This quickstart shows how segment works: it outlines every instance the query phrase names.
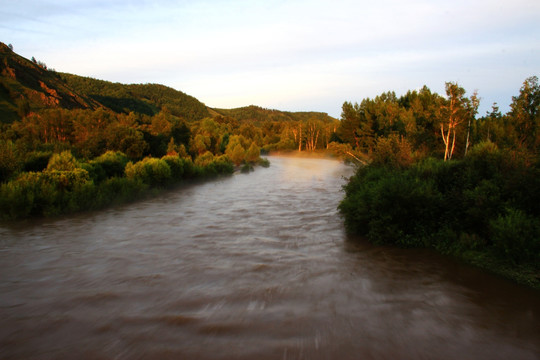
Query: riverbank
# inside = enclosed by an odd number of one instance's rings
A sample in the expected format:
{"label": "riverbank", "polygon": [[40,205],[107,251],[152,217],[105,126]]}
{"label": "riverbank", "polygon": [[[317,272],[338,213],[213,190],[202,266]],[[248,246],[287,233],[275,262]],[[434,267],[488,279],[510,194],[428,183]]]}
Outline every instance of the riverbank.
{"label": "riverbank", "polygon": [[272,151],[267,154],[268,156],[297,157],[303,158],[324,159],[340,159],[334,153],[328,150],[301,151],[295,150],[283,150],[279,151]]}
{"label": "riverbank", "polygon": [[540,310],[539,293],[428,251],[373,245],[347,237],[337,207],[343,194],[340,190],[354,169],[336,160],[285,157],[269,157],[272,165],[243,176],[229,176],[112,209],[52,219],[32,220],[0,228],[0,319],[0,359],[52,358],[145,359],[340,359],[424,359],[450,360],[459,357],[495,360],[524,360],[537,359]]}
{"label": "riverbank", "polygon": [[378,164],[360,168],[345,187],[345,197],[339,208],[345,219],[345,224],[349,232],[367,237],[374,244],[392,244],[403,247],[428,247],[535,289],[540,289],[540,173],[538,165],[519,164],[509,154],[487,145],[483,145],[472,149],[465,159],[446,162],[429,158],[405,167]]}

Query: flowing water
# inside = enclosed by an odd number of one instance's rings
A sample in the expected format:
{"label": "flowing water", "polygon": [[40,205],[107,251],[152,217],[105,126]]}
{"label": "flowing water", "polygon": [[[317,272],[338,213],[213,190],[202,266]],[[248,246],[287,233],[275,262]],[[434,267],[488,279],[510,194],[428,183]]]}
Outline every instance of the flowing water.
{"label": "flowing water", "polygon": [[335,160],[270,157],[271,167],[182,188],[148,200],[108,210],[49,220],[30,221],[0,227],[0,359],[540,359],[540,294],[425,250],[409,250],[372,246],[361,240],[347,238],[336,207],[344,194],[339,190],[353,170]]}

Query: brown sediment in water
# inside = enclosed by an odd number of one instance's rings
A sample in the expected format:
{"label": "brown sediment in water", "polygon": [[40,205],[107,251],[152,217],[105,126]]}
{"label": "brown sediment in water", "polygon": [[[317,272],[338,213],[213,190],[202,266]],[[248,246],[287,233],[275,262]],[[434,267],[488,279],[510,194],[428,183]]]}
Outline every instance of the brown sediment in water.
{"label": "brown sediment in water", "polygon": [[75,358],[124,359],[290,359],[537,359],[540,353],[540,295],[534,291],[444,257],[427,250],[380,247],[347,236],[337,209],[345,177],[354,170],[338,161],[290,156],[269,157],[273,166],[259,169],[248,176],[233,176],[168,192],[158,197],[101,212],[28,222],[0,227],[0,359],[71,359]]}

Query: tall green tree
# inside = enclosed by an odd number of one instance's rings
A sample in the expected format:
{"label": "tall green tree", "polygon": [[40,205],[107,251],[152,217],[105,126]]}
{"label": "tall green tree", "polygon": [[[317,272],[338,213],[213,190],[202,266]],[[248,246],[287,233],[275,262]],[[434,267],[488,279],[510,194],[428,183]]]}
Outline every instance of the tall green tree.
{"label": "tall green tree", "polygon": [[512,118],[517,134],[519,147],[537,153],[537,149],[540,144],[540,131],[538,130],[540,126],[540,86],[538,82],[538,77],[532,76],[525,80],[520,90],[520,95],[512,97],[510,117]]}

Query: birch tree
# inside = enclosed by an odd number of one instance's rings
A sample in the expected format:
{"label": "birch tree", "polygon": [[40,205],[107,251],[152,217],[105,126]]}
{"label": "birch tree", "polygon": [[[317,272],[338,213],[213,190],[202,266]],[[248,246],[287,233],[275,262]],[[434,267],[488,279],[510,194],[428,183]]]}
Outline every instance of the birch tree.
{"label": "birch tree", "polygon": [[445,148],[444,160],[446,161],[451,159],[455,150],[457,129],[460,124],[465,120],[467,112],[467,100],[464,96],[465,90],[456,83],[448,82],[445,85],[448,98],[447,104],[444,106],[445,118],[441,122],[440,127],[441,133]]}
{"label": "birch tree", "polygon": [[465,157],[467,154],[470,143],[470,134],[471,124],[472,120],[474,120],[478,111],[478,108],[480,103],[480,99],[478,96],[478,92],[476,89],[470,99],[469,108],[467,132],[465,151]]}

